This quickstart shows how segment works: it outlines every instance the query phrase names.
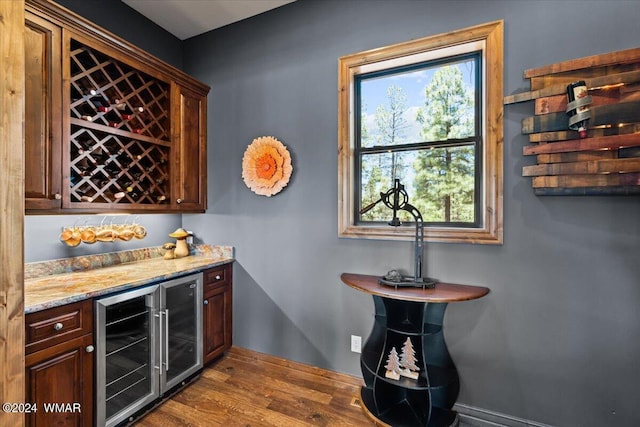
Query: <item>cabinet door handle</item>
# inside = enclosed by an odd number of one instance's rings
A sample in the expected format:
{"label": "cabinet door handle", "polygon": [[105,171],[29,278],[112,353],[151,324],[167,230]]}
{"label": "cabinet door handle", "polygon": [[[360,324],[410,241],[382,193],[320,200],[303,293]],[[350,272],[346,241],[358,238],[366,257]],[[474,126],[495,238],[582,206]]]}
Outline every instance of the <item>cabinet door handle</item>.
{"label": "cabinet door handle", "polygon": [[53,330],[59,331],[63,328],[63,324],[59,322],[57,323],[55,323],[53,327],[55,329]]}
{"label": "cabinet door handle", "polygon": [[182,199],[180,198],[179,198],[175,201],[179,204],[183,203],[182,202]]}
{"label": "cabinet door handle", "polygon": [[86,347],[85,350],[88,353],[92,353],[94,350],[95,349],[93,345],[90,345]]}
{"label": "cabinet door handle", "polygon": [[204,300],[203,304],[206,305],[210,304],[209,303],[208,300]]}
{"label": "cabinet door handle", "polygon": [[216,275],[215,278],[216,280],[220,280],[221,278],[221,276],[220,275]]}
{"label": "cabinet door handle", "polygon": [[54,195],[54,199],[57,200],[61,200],[62,198],[61,194],[59,193],[55,193]]}

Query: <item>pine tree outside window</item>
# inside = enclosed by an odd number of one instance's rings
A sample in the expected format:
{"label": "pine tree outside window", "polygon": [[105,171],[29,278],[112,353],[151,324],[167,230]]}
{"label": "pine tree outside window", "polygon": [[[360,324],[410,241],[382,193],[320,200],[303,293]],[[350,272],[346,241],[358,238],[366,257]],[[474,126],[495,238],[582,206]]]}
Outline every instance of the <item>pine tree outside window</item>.
{"label": "pine tree outside window", "polygon": [[339,89],[339,237],[413,239],[412,217],[408,213],[400,218],[407,226],[395,228],[387,225],[391,211],[381,203],[363,215],[361,209],[380,198],[380,193],[391,188],[396,177],[403,183],[413,205],[421,212],[425,222],[425,240],[430,241],[485,243],[502,244],[502,21],[365,52],[340,58]]}

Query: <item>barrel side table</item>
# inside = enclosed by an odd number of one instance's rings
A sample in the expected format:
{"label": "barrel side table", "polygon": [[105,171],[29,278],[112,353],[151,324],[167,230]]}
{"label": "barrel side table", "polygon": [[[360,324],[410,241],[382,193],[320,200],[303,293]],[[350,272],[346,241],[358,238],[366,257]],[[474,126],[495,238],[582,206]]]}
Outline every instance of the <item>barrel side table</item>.
{"label": "barrel side table", "polygon": [[[443,317],[448,303],[477,299],[489,293],[489,288],[464,285],[441,283],[430,289],[407,287],[396,288],[378,284],[378,276],[343,273],[340,279],[349,286],[372,295],[375,309],[375,319],[372,331],[362,350],[361,367],[365,385],[361,390],[363,409],[376,422],[396,427],[422,426],[435,427],[457,425],[457,414],[452,408],[459,393],[459,377],[455,366],[449,354],[443,334]],[[402,375],[397,379],[386,376],[390,359],[401,360],[407,358],[416,362],[414,377]]]}

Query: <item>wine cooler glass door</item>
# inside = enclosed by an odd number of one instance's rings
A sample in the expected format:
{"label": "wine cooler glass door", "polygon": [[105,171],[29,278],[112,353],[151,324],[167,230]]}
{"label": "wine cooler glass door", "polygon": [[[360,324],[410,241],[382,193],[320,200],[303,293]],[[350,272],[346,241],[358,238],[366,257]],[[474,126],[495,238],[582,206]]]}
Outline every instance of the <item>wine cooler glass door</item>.
{"label": "wine cooler glass door", "polygon": [[161,352],[163,353],[162,362],[165,374],[160,377],[162,393],[171,388],[202,368],[202,273],[185,277],[166,282],[161,285],[163,306],[164,335]]}
{"label": "wine cooler glass door", "polygon": [[158,285],[102,299],[96,302],[98,317],[97,334],[98,338],[97,367],[97,425],[113,426],[125,419],[159,396],[157,349],[159,343],[156,337],[157,313],[156,309],[159,298]]}

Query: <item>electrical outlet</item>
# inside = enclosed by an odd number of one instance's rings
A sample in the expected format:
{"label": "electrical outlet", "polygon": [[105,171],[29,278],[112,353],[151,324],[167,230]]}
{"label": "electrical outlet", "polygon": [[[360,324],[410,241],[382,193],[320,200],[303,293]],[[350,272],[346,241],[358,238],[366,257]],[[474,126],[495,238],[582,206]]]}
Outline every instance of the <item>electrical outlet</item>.
{"label": "electrical outlet", "polygon": [[357,353],[361,353],[361,336],[351,335],[351,351]]}

